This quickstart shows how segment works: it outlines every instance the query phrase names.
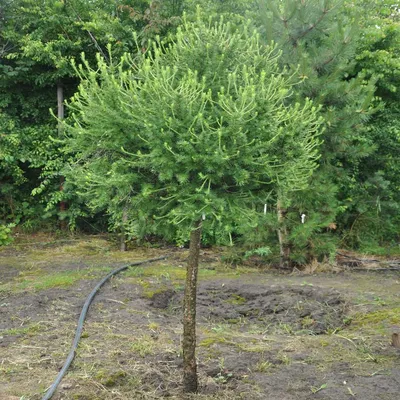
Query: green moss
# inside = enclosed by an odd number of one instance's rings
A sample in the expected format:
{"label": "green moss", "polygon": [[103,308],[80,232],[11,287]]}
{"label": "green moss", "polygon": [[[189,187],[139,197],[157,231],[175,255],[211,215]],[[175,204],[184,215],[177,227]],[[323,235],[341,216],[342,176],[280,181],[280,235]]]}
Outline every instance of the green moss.
{"label": "green moss", "polygon": [[100,382],[103,386],[110,387],[112,387],[116,385],[121,379],[126,377],[126,372],[122,370],[114,371],[100,370],[95,374],[95,379]]}
{"label": "green moss", "polygon": [[148,328],[152,331],[157,331],[161,329],[159,328],[161,328],[159,324],[155,322],[151,322],[148,324]]}
{"label": "green moss", "polygon": [[204,347],[210,347],[216,344],[227,344],[225,343],[231,344],[225,337],[219,336],[212,336],[202,340],[199,344],[199,346]]}
{"label": "green moss", "polygon": [[239,318],[232,318],[230,319],[229,319],[226,321],[230,324],[238,324],[242,322],[244,322]]}
{"label": "green moss", "polygon": [[235,305],[242,305],[246,303],[247,301],[247,300],[239,295],[235,294],[232,294],[226,301],[227,303]]}
{"label": "green moss", "polygon": [[164,287],[162,288],[156,287],[158,288],[149,288],[149,287],[144,290],[143,291],[143,296],[149,299],[152,299],[155,294],[161,293],[167,290],[168,289]]}
{"label": "green moss", "polygon": [[320,339],[320,344],[322,347],[326,347],[330,345],[330,342],[327,340],[322,339],[321,341]]}
{"label": "green moss", "polygon": [[[147,280],[139,279],[140,280],[135,280],[131,283],[135,283],[139,285],[144,289],[146,289],[150,287],[152,283]],[[129,280],[128,282],[130,282]]]}
{"label": "green moss", "polygon": [[398,308],[384,309],[377,311],[366,313],[359,313],[353,316],[351,324],[352,328],[360,327],[364,327],[378,329],[380,330],[390,326],[391,325],[396,325],[400,324],[400,307],[396,307]]}

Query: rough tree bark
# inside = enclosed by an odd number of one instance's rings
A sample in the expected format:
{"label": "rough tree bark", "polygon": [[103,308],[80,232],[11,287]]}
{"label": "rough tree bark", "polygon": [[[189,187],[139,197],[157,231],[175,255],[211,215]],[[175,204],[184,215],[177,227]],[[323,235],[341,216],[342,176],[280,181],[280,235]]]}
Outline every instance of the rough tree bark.
{"label": "rough tree bark", "polygon": [[392,346],[397,347],[395,348],[400,348],[400,330],[398,330],[392,333],[392,343],[391,341]]}
{"label": "rough tree bark", "polygon": [[189,257],[187,267],[186,281],[184,297],[183,337],[183,390],[187,393],[193,393],[197,392],[198,386],[197,367],[195,355],[196,345],[196,306],[197,284],[198,268],[201,238],[201,220],[196,225],[190,236],[190,242]]}
{"label": "rough tree bark", "polygon": [[123,252],[127,251],[127,244],[126,239],[127,241],[127,236],[125,230],[125,224],[127,223],[128,219],[128,213],[126,208],[124,208],[122,218],[122,223],[120,237],[120,251],[124,251]]}
{"label": "rough tree bark", "polygon": [[[57,83],[57,93],[58,115],[58,121],[59,119],[58,128],[58,134],[60,138],[63,132],[62,123],[61,121],[64,119],[64,94],[63,87],[62,83]],[[59,205],[60,215],[62,217],[66,210],[66,205],[65,201],[61,201]],[[60,223],[60,229],[64,231],[67,230],[67,221],[63,218],[61,218]],[[62,175],[60,178],[60,191],[62,192],[64,189],[64,178]]]}
{"label": "rough tree bark", "polygon": [[277,205],[278,229],[278,237],[280,249],[280,268],[285,269],[290,269],[290,247],[288,243],[286,225],[285,221],[287,210],[283,205],[281,198],[278,198]]}

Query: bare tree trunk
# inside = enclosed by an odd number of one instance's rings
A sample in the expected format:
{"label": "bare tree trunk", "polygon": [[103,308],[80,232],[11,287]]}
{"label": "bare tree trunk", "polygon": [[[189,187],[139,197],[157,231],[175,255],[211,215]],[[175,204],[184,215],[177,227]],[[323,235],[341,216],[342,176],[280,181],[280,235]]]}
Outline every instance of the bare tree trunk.
{"label": "bare tree trunk", "polygon": [[280,268],[285,269],[290,268],[290,247],[288,243],[287,235],[286,222],[285,220],[287,211],[282,204],[282,200],[278,197],[277,205],[278,227],[278,237],[280,249]]}
{"label": "bare tree trunk", "polygon": [[[62,124],[61,122],[64,118],[64,100],[63,85],[60,83],[58,83],[57,88],[57,92],[58,114],[58,121],[59,119],[58,128],[58,134],[60,138],[62,135]],[[66,210],[66,203],[63,201],[61,201],[59,207],[60,211],[60,215],[64,214]],[[64,218],[60,220],[60,226],[61,230],[67,230],[67,222]],[[60,177],[60,191],[62,192],[64,189],[64,177]]]}
{"label": "bare tree trunk", "polygon": [[197,367],[195,354],[196,346],[196,305],[197,283],[198,269],[201,240],[201,220],[196,225],[195,229],[190,233],[190,242],[189,257],[187,267],[186,281],[184,297],[183,337],[183,367],[184,371],[183,380],[183,388],[185,393],[193,393],[197,392],[198,386]]}
{"label": "bare tree trunk", "polygon": [[120,251],[124,251],[123,252],[127,251],[127,245],[126,240],[127,238],[125,232],[125,225],[128,220],[128,213],[126,207],[123,211],[122,220],[121,232],[120,239]]}
{"label": "bare tree trunk", "polygon": [[57,86],[57,94],[58,112],[58,116],[59,122],[58,131],[60,137],[62,133],[62,126],[61,122],[64,118],[64,100],[63,87],[62,83],[58,83]]}

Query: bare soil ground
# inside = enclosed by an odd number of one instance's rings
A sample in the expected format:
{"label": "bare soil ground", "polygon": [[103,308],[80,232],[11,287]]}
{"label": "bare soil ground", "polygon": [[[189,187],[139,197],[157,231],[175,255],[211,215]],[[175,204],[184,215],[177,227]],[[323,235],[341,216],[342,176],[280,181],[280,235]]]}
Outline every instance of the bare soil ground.
{"label": "bare soil ground", "polygon": [[181,305],[187,250],[171,248],[137,248],[121,254],[113,243],[101,238],[87,238],[44,245],[49,237],[35,237],[22,239],[13,246],[0,249],[0,400],[38,400],[51,384],[63,364],[74,337],[77,320],[86,297],[100,279],[117,266],[161,255],[170,255],[167,260],[131,269],[113,278],[103,287],[90,308],[83,335],[75,360],[53,399],[71,400],[186,399],[258,399],[281,400],[329,399],[398,400],[400,391],[400,350],[390,346],[391,335],[400,325],[400,277],[398,271],[381,268],[379,272],[356,270],[336,266],[333,271],[316,265],[306,273],[281,274],[267,267],[231,266],[220,263],[220,250],[202,249],[198,299],[198,359],[201,390],[199,394],[185,397],[181,391]]}

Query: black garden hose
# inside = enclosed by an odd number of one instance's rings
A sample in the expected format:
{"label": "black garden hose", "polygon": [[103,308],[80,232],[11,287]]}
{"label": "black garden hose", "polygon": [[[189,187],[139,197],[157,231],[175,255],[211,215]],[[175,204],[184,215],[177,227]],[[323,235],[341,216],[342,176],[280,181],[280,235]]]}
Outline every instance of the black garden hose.
{"label": "black garden hose", "polygon": [[83,329],[83,326],[89,306],[99,290],[109,278],[129,268],[130,267],[144,264],[162,260],[168,257],[164,257],[155,258],[133,263],[121,267],[112,271],[99,282],[89,295],[86,300],[83,307],[79,318],[74,340],[67,358],[63,366],[52,385],[49,388],[46,393],[41,400],[50,400],[67,371],[74,358]]}

